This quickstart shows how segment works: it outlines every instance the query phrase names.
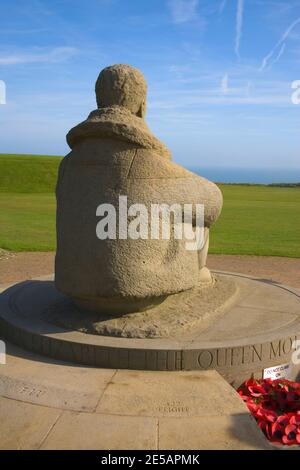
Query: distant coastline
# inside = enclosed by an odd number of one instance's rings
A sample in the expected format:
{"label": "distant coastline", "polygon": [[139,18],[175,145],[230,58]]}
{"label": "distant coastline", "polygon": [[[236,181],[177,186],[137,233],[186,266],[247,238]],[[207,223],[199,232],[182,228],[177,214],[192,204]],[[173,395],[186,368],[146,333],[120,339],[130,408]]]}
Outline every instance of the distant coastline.
{"label": "distant coastline", "polygon": [[198,174],[215,182],[227,184],[258,185],[272,186],[289,187],[300,187],[300,165],[299,168],[267,168],[223,167],[189,167],[188,169]]}
{"label": "distant coastline", "polygon": [[[219,184],[252,186],[257,185],[283,187],[300,187],[300,166],[296,168],[261,168],[229,167],[203,167],[188,166],[182,162],[183,166],[195,173]],[[15,186],[15,171],[23,173],[23,179],[27,177],[29,186],[31,185],[30,181],[43,179],[38,183],[48,189],[49,184],[55,185],[58,166],[62,156],[23,154],[0,154],[0,192],[1,190],[1,181],[3,186],[5,179],[7,184]],[[27,171],[24,172],[24,163]],[[27,170],[33,165],[30,172]],[[8,182],[11,177],[12,181]],[[28,178],[29,174],[32,177]]]}
{"label": "distant coastline", "polygon": [[213,181],[219,185],[238,186],[262,186],[273,187],[292,188],[300,188],[300,183],[268,183],[270,184],[262,183],[233,183]]}

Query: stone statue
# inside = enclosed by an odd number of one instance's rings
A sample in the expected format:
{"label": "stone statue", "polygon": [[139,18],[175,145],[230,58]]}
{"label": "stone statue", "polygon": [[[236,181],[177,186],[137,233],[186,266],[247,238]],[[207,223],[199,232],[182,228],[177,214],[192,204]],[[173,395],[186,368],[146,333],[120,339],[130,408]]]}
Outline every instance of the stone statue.
{"label": "stone statue", "polygon": [[[171,155],[167,147],[152,135],[144,120],[146,109],[146,81],[140,71],[128,65],[113,65],[102,70],[96,83],[97,110],[91,112],[87,120],[70,130],[67,136],[67,142],[72,150],[61,162],[57,187],[57,248],[55,272],[55,284],[60,291],[71,298],[79,307],[101,313],[122,314],[147,309],[163,301],[167,296],[190,289],[202,283],[208,284],[213,281],[206,265],[210,227],[219,216],[222,206],[222,194],[215,184],[186,170],[171,161]],[[120,236],[120,220],[114,237],[103,239],[97,237],[96,227],[100,219],[97,209],[101,204],[110,204],[119,212],[121,196],[126,197],[128,206],[141,203],[150,210],[151,204],[204,204],[205,239],[201,250],[186,250],[186,238],[178,239],[174,237],[174,219],[171,226],[169,239],[153,239],[142,235],[136,239]],[[133,218],[128,214],[128,221]]]}

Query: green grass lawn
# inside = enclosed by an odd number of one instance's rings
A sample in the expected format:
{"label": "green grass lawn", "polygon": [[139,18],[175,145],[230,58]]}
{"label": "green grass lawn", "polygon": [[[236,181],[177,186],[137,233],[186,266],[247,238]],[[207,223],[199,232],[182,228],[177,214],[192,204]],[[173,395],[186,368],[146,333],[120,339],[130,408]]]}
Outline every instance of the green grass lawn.
{"label": "green grass lawn", "polygon": [[0,154],[0,192],[19,193],[46,193],[53,192],[55,187],[57,175],[58,167],[62,157],[43,156],[31,155],[6,155]]}
{"label": "green grass lawn", "polygon": [[211,230],[211,238],[210,253],[254,255],[300,257],[300,188],[288,188],[261,186],[221,185],[224,198],[224,206],[221,216]]}
{"label": "green grass lawn", "polygon": [[30,194],[26,193],[8,193],[0,192],[0,248],[15,251],[50,251],[55,250],[56,239],[55,232],[55,197],[53,193],[34,193]]}
{"label": "green grass lawn", "polygon": [[[211,253],[300,257],[300,188],[287,188],[260,186],[221,185],[224,198],[224,207],[220,218],[211,231],[211,242],[210,249]],[[55,250],[55,203],[54,190],[60,157],[30,156],[0,156],[0,248],[16,251],[44,251]]]}

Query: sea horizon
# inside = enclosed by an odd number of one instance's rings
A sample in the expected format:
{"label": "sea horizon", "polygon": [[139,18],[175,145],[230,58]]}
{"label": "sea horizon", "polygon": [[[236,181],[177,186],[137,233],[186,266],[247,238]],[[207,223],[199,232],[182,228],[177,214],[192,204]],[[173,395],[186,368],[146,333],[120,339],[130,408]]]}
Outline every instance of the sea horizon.
{"label": "sea horizon", "polygon": [[300,183],[300,168],[261,168],[229,167],[202,167],[189,167],[188,169],[203,177],[218,183],[249,184],[291,184]]}
{"label": "sea horizon", "polygon": [[[179,164],[190,171],[217,183],[234,184],[261,184],[265,185],[272,184],[300,184],[300,167],[288,167],[290,168],[280,167],[273,168],[267,167],[246,167],[224,166],[191,166],[183,163],[175,162]],[[26,153],[19,154],[17,153],[2,153],[1,151],[0,156],[28,156],[62,158],[65,156],[63,155],[30,154]]]}

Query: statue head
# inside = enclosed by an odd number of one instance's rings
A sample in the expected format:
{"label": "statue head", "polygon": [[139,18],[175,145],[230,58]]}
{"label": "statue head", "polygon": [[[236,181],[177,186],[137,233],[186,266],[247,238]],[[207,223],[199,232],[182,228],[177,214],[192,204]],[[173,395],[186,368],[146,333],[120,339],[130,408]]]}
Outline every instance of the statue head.
{"label": "statue head", "polygon": [[110,66],[102,70],[97,80],[95,89],[98,109],[107,107],[120,106],[126,108],[133,114],[142,118],[145,116],[146,106],[146,98],[147,86],[146,81],[142,73],[137,69],[128,65],[122,64],[119,64]]}

